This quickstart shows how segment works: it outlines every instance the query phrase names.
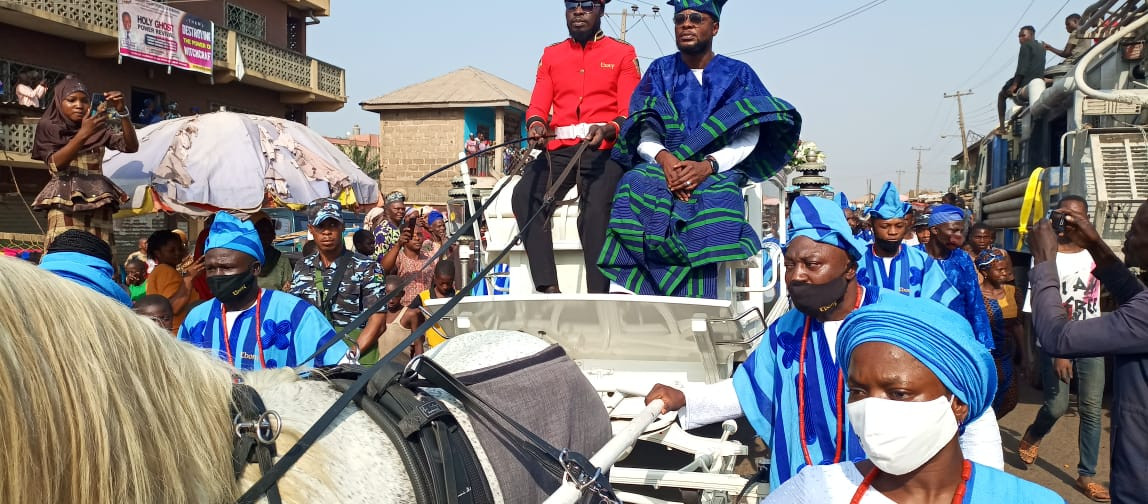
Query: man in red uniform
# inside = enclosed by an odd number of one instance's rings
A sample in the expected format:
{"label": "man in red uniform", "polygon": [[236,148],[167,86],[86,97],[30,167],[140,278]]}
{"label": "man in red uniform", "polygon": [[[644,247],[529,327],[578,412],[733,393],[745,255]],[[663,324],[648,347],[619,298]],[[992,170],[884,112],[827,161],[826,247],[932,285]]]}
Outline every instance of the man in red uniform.
{"label": "man in red uniform", "polygon": [[[562,182],[556,193],[561,199],[572,186],[578,184],[579,208],[578,227],[585,258],[587,285],[589,293],[608,293],[610,284],[595,265],[603,245],[613,197],[623,169],[609,157],[622,123],[627,119],[630,98],[640,79],[636,53],[632,46],[604,35],[600,29],[604,6],[609,0],[585,0],[581,1],[565,1],[566,17],[570,38],[546,48],[540,62],[526,122],[529,135],[537,141],[551,133],[555,137],[544,145],[548,152],[526,169],[514,192],[512,203],[520,227],[541,207],[546,190],[562,172],[581,142],[590,142],[580,161],[577,171]],[[551,232],[540,218],[524,229],[523,238],[534,283],[538,292],[559,293]]]}

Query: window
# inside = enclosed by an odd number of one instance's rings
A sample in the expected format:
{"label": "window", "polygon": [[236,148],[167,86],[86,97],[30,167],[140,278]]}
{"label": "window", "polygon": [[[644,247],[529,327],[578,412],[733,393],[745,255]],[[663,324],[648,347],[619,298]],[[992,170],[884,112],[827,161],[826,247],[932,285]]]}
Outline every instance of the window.
{"label": "window", "polygon": [[226,6],[226,24],[227,28],[248,36],[262,40],[265,38],[265,29],[266,21],[264,16],[233,4],[228,3]]}
{"label": "window", "polygon": [[287,49],[297,53],[305,54],[305,19],[293,16],[288,16],[287,21]]}

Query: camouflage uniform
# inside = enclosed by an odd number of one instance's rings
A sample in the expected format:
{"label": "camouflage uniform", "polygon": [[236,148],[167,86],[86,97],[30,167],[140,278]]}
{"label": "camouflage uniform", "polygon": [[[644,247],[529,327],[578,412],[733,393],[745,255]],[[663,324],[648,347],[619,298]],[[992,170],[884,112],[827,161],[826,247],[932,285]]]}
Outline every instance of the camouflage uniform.
{"label": "camouflage uniform", "polygon": [[[336,328],[343,328],[362,312],[372,307],[385,293],[384,277],[377,263],[369,258],[346,249],[343,254],[350,257],[339,286],[331,288],[337,293],[329,313],[323,313]],[[325,269],[317,253],[299,260],[295,268],[288,289],[290,293],[308,301],[313,305],[321,309],[325,298],[324,285],[325,279],[334,276],[338,261],[333,262]]]}

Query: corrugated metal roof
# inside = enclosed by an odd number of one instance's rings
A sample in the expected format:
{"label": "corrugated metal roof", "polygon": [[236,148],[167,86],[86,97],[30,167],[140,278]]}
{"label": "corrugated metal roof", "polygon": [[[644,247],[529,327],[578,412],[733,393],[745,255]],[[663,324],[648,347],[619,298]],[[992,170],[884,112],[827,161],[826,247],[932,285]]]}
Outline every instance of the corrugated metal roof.
{"label": "corrugated metal roof", "polygon": [[494,75],[473,67],[468,66],[444,75],[399,89],[392,92],[360,103],[361,108],[370,111],[417,108],[463,108],[473,106],[510,106],[525,111],[530,101],[530,91]]}

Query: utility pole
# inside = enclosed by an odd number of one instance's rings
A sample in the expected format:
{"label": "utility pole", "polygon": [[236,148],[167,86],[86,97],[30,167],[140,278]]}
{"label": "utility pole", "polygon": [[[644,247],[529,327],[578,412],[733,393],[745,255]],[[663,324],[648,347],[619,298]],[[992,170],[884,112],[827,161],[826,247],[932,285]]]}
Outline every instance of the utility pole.
{"label": "utility pole", "polygon": [[910,149],[916,151],[918,155],[916,169],[916,188],[914,193],[916,198],[920,198],[920,177],[922,169],[922,152],[931,150],[931,148],[914,147]]}
{"label": "utility pole", "polygon": [[[619,13],[612,13],[620,16],[620,30],[619,37],[621,41],[625,42],[628,29],[628,21],[629,17],[635,17],[639,19],[649,16],[648,14],[638,14],[639,8],[637,5],[631,5],[629,11],[623,10]],[[659,9],[658,7],[654,7],[655,16]]]}
{"label": "utility pole", "polygon": [[959,124],[962,144],[962,159],[963,167],[967,174],[970,170],[969,166],[968,147],[965,120],[963,112],[963,106],[961,98],[967,96],[974,94],[971,90],[964,92],[958,91],[952,94],[944,94],[944,98],[956,98],[958,107]]}
{"label": "utility pole", "polygon": [[906,173],[905,170],[900,169],[895,171],[898,175],[898,181],[897,188],[898,186],[898,191],[900,191],[902,186],[901,183],[902,183],[902,179],[901,178],[902,174]]}

